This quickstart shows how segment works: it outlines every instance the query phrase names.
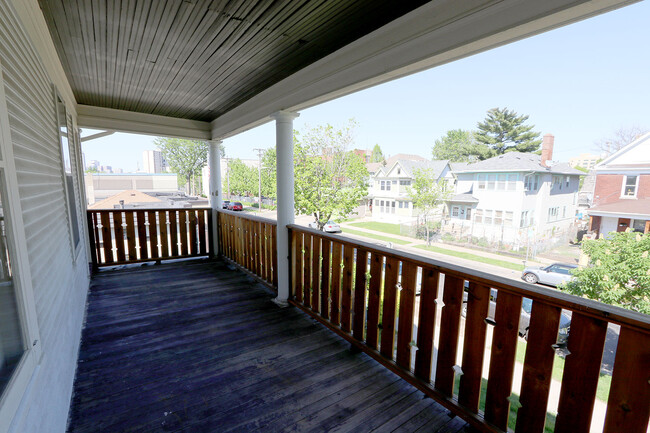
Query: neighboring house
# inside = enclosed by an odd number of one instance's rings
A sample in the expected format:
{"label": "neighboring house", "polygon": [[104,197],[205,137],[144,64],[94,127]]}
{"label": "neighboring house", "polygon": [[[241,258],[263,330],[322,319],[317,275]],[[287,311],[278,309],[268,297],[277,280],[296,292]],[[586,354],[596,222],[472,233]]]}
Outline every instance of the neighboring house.
{"label": "neighboring house", "polygon": [[636,231],[646,233],[650,232],[650,133],[646,133],[604,160],[596,166],[596,180],[592,207],[587,211],[590,217],[590,231],[605,235],[610,232],[621,232],[630,227]]}
{"label": "neighboring house", "polygon": [[106,173],[86,173],[84,177],[85,181],[86,197],[88,205],[104,200],[126,190],[135,190],[147,193],[176,193],[179,192],[177,174],[159,173],[155,174],[143,173],[112,174]]}
{"label": "neighboring house", "polygon": [[431,169],[437,181],[445,180],[449,182],[453,182],[453,176],[449,165],[449,161],[445,160],[430,161],[416,155],[408,155],[400,154],[388,159],[386,165],[379,168],[374,174],[369,192],[369,197],[372,201],[372,220],[398,223],[411,222],[415,220],[418,214],[417,210],[413,206],[413,201],[410,195],[411,184],[418,169]]}
{"label": "neighboring house", "polygon": [[485,238],[493,242],[510,244],[515,250],[531,241],[549,239],[560,232],[566,232],[572,227],[576,215],[579,180],[583,173],[564,163],[551,163],[554,137],[548,134],[544,136],[542,156],[530,153],[511,152],[471,164],[455,166],[456,194],[448,201],[449,219],[445,227],[446,231],[453,230],[457,235]]}

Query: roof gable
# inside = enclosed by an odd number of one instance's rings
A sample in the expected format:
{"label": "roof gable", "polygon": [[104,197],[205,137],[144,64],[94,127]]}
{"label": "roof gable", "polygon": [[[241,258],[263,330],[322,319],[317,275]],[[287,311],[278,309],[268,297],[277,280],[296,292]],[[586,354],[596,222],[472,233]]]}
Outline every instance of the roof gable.
{"label": "roof gable", "polygon": [[638,137],[637,139],[625,146],[596,165],[595,170],[604,170],[614,168],[634,168],[639,167],[650,168],[650,131]]}

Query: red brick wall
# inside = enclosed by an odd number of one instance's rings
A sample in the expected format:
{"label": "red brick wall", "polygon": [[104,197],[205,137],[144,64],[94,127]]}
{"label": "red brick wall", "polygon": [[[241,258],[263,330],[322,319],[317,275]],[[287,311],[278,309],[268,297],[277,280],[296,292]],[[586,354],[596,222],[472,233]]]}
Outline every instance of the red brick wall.
{"label": "red brick wall", "polygon": [[650,198],[650,174],[642,174],[639,180],[639,189],[637,193],[637,197],[640,198]]}
{"label": "red brick wall", "polygon": [[624,176],[616,174],[597,174],[593,203],[594,206],[606,204],[620,200],[622,184]]}

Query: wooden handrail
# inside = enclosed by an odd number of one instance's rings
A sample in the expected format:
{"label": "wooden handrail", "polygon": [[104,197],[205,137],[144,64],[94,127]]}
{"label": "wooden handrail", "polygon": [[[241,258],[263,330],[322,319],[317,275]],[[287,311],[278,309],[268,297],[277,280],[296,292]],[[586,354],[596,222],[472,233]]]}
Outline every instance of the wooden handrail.
{"label": "wooden handrail", "polygon": [[212,254],[212,235],[211,208],[148,208],[87,210],[87,214],[92,260],[95,267],[190,257],[207,256]]}
{"label": "wooden handrail", "polygon": [[[647,363],[650,358],[650,317],[623,309],[455,265],[290,224],[292,304],[300,308],[482,431],[505,432],[508,427],[512,387],[515,376],[515,360],[523,298],[533,299],[527,331],[528,337],[521,380],[520,407],[516,415],[516,432],[543,431],[546,420],[554,356],[552,347],[557,341],[562,309],[571,311],[571,325],[554,432],[589,432],[593,412],[607,328],[610,323],[621,326],[604,427],[605,432],[646,432],[650,415],[650,371]],[[490,352],[489,372],[486,385],[482,373],[485,353]],[[459,345],[462,310],[465,315],[462,350]],[[488,324],[493,327],[491,347],[487,340]],[[486,387],[485,401],[481,401],[481,388]],[[457,354],[461,349],[462,361],[456,366]],[[420,289],[418,309],[415,293]],[[493,307],[493,317],[487,312]],[[434,353],[436,335],[438,343]]]}

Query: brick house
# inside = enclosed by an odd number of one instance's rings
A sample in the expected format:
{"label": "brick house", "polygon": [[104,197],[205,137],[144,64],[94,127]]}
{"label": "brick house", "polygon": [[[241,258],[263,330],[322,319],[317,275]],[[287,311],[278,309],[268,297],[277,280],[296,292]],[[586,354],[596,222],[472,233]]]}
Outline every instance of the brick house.
{"label": "brick house", "polygon": [[621,232],[631,228],[636,231],[646,233],[650,232],[650,133],[646,133],[604,160],[596,166],[596,180],[593,203],[592,207],[587,211],[590,217],[590,230],[598,235],[613,232]]}

